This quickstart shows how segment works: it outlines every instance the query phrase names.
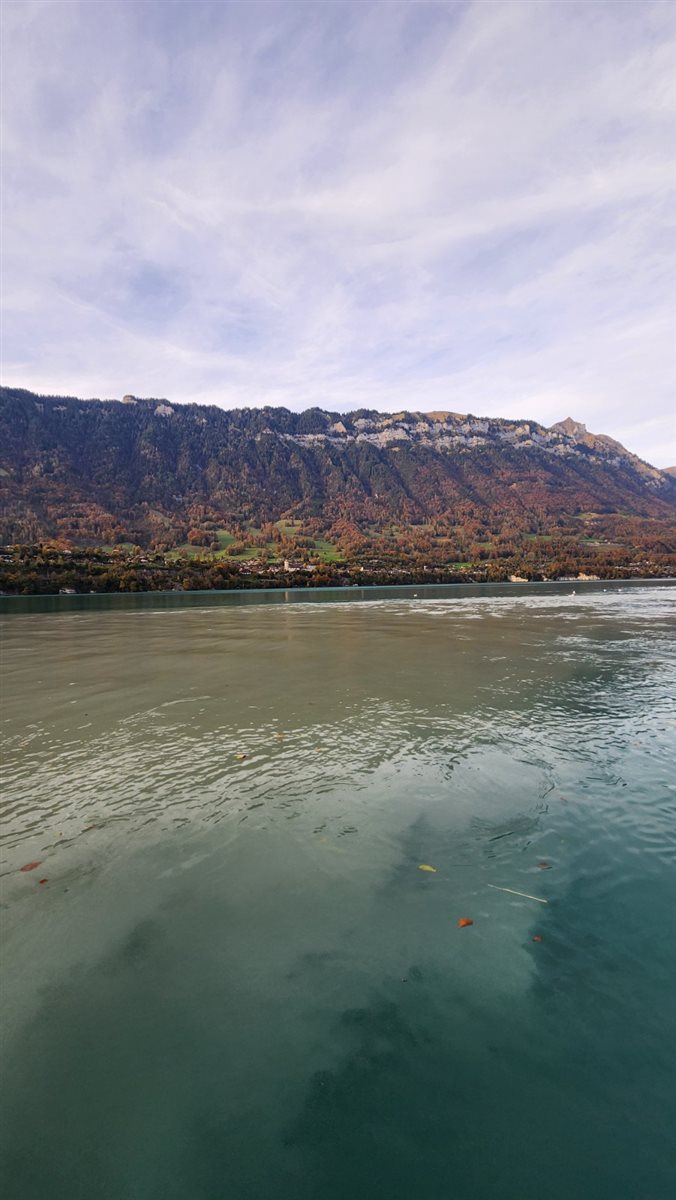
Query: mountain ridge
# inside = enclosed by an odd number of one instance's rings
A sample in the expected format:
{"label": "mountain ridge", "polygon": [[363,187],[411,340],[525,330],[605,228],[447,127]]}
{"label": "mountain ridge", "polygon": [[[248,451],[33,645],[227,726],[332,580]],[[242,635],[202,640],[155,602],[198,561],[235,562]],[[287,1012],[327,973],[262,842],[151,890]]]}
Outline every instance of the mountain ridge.
{"label": "mountain ridge", "polygon": [[537,422],[438,411],[385,413],[362,409],[343,414],[312,407],[302,412],[270,407],[230,409],[127,395],[121,400],[82,400],[75,397],[47,396],[7,387],[0,389],[0,539],[4,544],[60,536],[82,545],[128,540],[142,544],[179,544],[195,529],[207,536],[210,526],[237,530],[287,518],[314,523],[314,527],[339,540],[347,523],[354,538],[372,536],[389,527],[419,527],[432,522],[447,531],[486,526],[496,544],[506,529],[526,534],[555,534],[589,511],[608,529],[629,519],[672,527],[676,508],[676,479],[650,465],[605,435],[595,435],[570,417],[548,428]]}

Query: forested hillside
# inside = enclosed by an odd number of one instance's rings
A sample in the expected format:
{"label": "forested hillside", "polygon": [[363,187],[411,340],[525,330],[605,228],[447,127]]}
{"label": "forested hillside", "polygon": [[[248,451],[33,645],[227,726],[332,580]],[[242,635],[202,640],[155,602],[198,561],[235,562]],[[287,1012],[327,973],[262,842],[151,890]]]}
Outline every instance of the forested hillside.
{"label": "forested hillside", "polygon": [[573,568],[577,552],[595,550],[596,555],[647,556],[660,563],[675,550],[676,479],[640,461],[611,439],[592,435],[570,418],[548,430],[532,421],[516,422],[449,413],[330,413],[317,408],[299,413],[277,408],[232,410],[127,397],[124,402],[41,396],[6,387],[0,396],[1,543],[35,544],[56,539],[72,547],[126,545],[163,551],[179,547],[243,560],[253,556],[270,562],[285,557],[378,561],[385,564],[427,563],[439,567],[539,556]]}

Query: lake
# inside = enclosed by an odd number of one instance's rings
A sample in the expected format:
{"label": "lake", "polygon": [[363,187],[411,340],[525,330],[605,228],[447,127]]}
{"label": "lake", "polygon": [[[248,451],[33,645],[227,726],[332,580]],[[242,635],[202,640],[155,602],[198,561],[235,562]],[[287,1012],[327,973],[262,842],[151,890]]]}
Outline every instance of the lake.
{"label": "lake", "polygon": [[674,585],[636,583],[2,600],[4,764],[2,870],[3,994],[2,1179],[7,1200],[123,1200],[532,1200],[670,1200],[676,1189],[676,837]]}

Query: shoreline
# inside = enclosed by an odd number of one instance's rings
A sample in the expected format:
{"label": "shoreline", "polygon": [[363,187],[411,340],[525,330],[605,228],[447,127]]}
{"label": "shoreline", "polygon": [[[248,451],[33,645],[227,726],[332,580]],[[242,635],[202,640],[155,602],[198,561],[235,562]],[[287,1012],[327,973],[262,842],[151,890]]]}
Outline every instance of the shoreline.
{"label": "shoreline", "polygon": [[527,594],[529,589],[555,588],[562,596],[576,594],[578,588],[590,592],[642,585],[665,587],[676,585],[676,576],[650,577],[629,576],[615,579],[581,580],[576,579],[490,582],[484,581],[343,585],[258,587],[218,589],[127,591],[65,594],[56,593],[22,594],[0,594],[0,615],[27,615],[31,612],[38,614],[43,605],[43,612],[93,611],[99,608],[149,607],[159,602],[166,608],[180,608],[185,600],[186,607],[222,599],[251,604],[256,603],[259,596],[265,596],[267,602],[288,603],[291,595],[294,603],[305,599],[309,602],[320,596],[342,602],[359,599],[368,599],[376,593],[442,592],[470,595],[484,592],[489,589],[504,593]]}

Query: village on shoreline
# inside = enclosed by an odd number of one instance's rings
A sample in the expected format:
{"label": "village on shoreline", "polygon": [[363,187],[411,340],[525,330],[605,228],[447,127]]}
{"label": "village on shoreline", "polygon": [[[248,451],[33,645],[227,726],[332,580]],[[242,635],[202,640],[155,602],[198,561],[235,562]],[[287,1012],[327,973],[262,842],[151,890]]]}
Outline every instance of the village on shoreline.
{"label": "village on shoreline", "polygon": [[0,595],[38,595],[253,589],[423,584],[509,583],[612,580],[627,578],[659,579],[676,576],[676,558],[672,555],[638,556],[632,553],[558,558],[544,554],[447,565],[422,562],[398,562],[374,555],[352,560],[312,556],[288,558],[270,562],[254,556],[236,561],[205,552],[188,554],[181,551],[145,550],[141,548],[80,548],[59,543],[0,547]]}

